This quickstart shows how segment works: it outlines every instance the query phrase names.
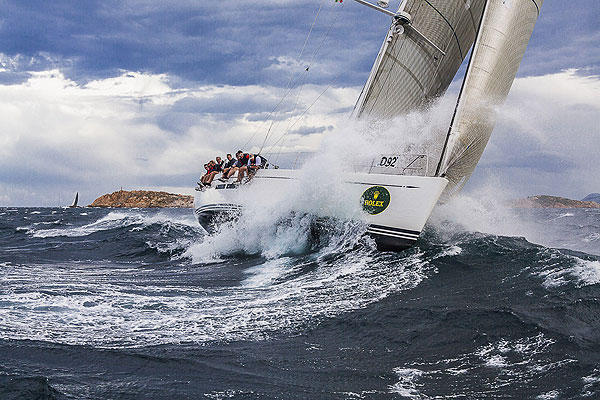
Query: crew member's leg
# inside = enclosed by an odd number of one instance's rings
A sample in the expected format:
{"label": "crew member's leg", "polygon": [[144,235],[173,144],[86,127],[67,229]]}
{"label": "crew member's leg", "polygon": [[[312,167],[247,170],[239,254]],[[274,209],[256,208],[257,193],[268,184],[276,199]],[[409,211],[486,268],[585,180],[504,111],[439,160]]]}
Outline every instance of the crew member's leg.
{"label": "crew member's leg", "polygon": [[235,174],[235,172],[239,170],[239,167],[232,167],[229,172],[227,176],[227,180],[228,179]]}
{"label": "crew member's leg", "polygon": [[239,168],[237,182],[241,182],[244,176],[246,171],[247,171],[247,166],[245,165]]}
{"label": "crew member's leg", "polygon": [[218,173],[217,171],[212,171],[208,176],[206,182],[206,184],[211,184],[214,178]]}
{"label": "crew member's leg", "polygon": [[256,172],[256,170],[254,166],[250,166],[252,167],[248,167],[248,177],[247,179],[248,181],[253,178],[253,177]]}

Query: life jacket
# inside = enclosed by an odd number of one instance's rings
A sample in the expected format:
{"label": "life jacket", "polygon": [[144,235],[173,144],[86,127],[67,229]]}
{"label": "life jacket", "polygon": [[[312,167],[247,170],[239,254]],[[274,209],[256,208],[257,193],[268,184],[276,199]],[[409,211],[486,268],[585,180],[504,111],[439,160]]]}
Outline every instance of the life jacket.
{"label": "life jacket", "polygon": [[250,162],[250,154],[246,153],[244,153],[241,160],[240,160],[242,165],[248,165]]}

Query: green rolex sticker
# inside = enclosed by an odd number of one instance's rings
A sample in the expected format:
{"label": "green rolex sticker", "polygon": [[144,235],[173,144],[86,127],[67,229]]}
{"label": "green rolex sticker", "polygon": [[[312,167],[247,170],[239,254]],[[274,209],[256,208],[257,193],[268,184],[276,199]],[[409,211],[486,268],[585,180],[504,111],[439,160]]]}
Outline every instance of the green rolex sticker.
{"label": "green rolex sticker", "polygon": [[362,194],[361,201],[362,206],[364,211],[372,215],[378,214],[382,212],[386,209],[390,202],[391,198],[389,191],[385,187],[379,186],[374,186],[369,188]]}

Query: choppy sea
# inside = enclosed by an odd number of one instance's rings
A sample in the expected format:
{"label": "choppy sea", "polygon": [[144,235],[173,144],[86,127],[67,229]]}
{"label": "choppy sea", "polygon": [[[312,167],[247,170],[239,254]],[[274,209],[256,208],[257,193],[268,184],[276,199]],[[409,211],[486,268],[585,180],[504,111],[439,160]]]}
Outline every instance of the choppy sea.
{"label": "choppy sea", "polygon": [[499,399],[600,399],[600,210],[525,210],[489,215],[462,224],[463,212],[437,211],[415,247],[401,253],[378,253],[359,223],[337,222],[314,224],[309,216],[292,215],[266,224],[234,227],[214,237],[207,237],[188,209],[158,210],[120,209],[0,208],[0,399]]}

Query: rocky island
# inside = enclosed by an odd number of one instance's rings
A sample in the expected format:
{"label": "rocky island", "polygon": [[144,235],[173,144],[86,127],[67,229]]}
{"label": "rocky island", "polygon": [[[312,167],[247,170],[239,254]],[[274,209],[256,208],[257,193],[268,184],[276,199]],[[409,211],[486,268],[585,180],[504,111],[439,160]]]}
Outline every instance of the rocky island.
{"label": "rocky island", "polygon": [[600,203],[600,193],[591,193],[581,200],[584,201],[590,201],[598,203]]}
{"label": "rocky island", "polygon": [[164,192],[136,190],[134,191],[126,191],[120,190],[110,194],[106,194],[97,198],[89,207],[105,207],[128,208],[193,208],[194,198],[190,195],[175,194]]}
{"label": "rocky island", "polygon": [[532,196],[525,199],[517,199],[510,202],[508,206],[515,208],[600,208],[600,203],[593,201],[583,201],[554,196],[542,195]]}

